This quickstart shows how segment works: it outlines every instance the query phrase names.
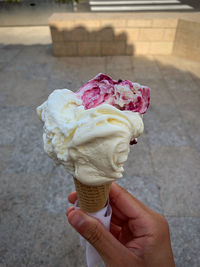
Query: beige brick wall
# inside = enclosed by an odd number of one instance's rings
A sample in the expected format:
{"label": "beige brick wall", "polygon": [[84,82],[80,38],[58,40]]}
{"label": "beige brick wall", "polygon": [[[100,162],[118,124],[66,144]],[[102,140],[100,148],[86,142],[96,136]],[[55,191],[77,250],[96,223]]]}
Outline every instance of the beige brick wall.
{"label": "beige brick wall", "polygon": [[173,46],[173,42],[151,42],[150,45],[149,50],[149,54],[154,55],[159,55],[157,54],[164,55],[170,55],[172,52]]}
{"label": "beige brick wall", "polygon": [[162,41],[174,42],[176,33],[176,28],[165,28],[164,31]]}
{"label": "beige brick wall", "polygon": [[167,20],[165,19],[153,19],[152,23],[152,27],[161,28],[175,28],[177,27],[178,19],[174,18],[171,18]]}
{"label": "beige brick wall", "polygon": [[53,54],[56,56],[76,56],[78,55],[77,50],[77,42],[68,42],[64,43],[60,42],[53,42]]}
{"label": "beige brick wall", "polygon": [[101,42],[101,54],[102,56],[117,55],[122,55],[126,54],[126,46],[125,41],[112,41],[110,42]]}
{"label": "beige brick wall", "polygon": [[200,61],[200,23],[196,22],[183,20],[179,20],[177,27],[176,37],[175,38],[173,50],[173,54],[174,54],[178,56],[182,56],[193,60]]}
{"label": "beige brick wall", "polygon": [[78,56],[98,56],[102,53],[101,52],[100,42],[89,42],[85,41],[87,42],[79,42],[78,45]]}
{"label": "beige brick wall", "polygon": [[160,28],[141,28],[139,32],[139,41],[161,41],[163,38],[164,33],[164,29]]}
{"label": "beige brick wall", "polygon": [[145,55],[149,54],[149,52],[150,42],[142,42],[136,41],[138,42],[134,42],[134,54],[139,55]]}
{"label": "beige brick wall", "polygon": [[63,35],[63,31],[58,28],[52,26],[51,28],[50,26],[51,35],[53,43],[54,42],[63,42],[64,40]]}
{"label": "beige brick wall", "polygon": [[125,25],[129,28],[151,28],[152,26],[152,20],[142,19],[143,20],[139,19],[128,19],[127,21],[127,25]]}
{"label": "beige brick wall", "polygon": [[171,18],[161,19],[133,19],[132,16],[123,16],[118,18],[114,15],[103,17],[93,14],[70,14],[55,14],[50,18],[49,23],[51,30],[53,45],[53,52],[55,56],[75,56],[73,55],[82,56],[127,55],[139,54],[142,55],[168,55],[172,53],[174,40],[176,35],[176,28],[178,23],[178,19]]}

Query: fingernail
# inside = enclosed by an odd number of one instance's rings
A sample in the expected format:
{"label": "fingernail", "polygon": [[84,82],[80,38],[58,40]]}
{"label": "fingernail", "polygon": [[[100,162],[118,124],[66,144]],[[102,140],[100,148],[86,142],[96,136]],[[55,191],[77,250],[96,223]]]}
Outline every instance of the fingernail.
{"label": "fingernail", "polygon": [[74,214],[69,218],[70,225],[71,224],[74,228],[79,229],[81,225],[82,225],[85,220],[83,215],[77,212],[72,213]]}

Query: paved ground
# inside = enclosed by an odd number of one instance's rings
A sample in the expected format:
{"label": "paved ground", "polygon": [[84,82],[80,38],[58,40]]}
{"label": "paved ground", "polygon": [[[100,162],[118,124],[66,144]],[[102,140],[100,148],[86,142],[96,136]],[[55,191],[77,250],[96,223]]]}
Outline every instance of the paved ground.
{"label": "paved ground", "polygon": [[78,89],[81,84],[101,71],[116,78],[129,79],[151,86],[151,106],[148,113],[144,116],[145,130],[137,145],[132,148],[125,170],[124,177],[119,183],[127,189],[147,205],[166,216],[170,224],[172,243],[177,267],[200,267],[199,241],[200,223],[199,188],[200,161],[200,141],[199,137],[200,129],[200,63],[190,61],[170,56],[166,57],[142,57],[56,58],[52,56],[48,28],[44,27],[37,28],[20,28],[0,29],[1,42],[0,47],[0,167],[0,266],[34,266],[67,267],[86,266],[84,252],[79,243],[79,237],[68,224],[65,217],[65,211],[68,206],[67,195],[73,188],[72,177],[61,167],[56,166],[43,152],[42,137],[42,125],[36,115],[35,108],[45,100],[50,92],[56,88]]}

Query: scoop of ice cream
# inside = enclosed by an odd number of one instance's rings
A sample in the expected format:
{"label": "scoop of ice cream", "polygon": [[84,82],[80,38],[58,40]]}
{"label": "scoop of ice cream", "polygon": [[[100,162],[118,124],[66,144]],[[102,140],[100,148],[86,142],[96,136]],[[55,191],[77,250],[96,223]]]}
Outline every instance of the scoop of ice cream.
{"label": "scoop of ice cream", "polygon": [[[43,134],[44,148],[48,155],[58,162],[64,165],[68,171],[82,183],[90,185],[101,185],[105,183],[110,182],[122,177],[123,165],[127,159],[129,151],[129,142],[139,136],[143,131],[143,122],[140,114],[125,109],[132,103],[127,100],[125,105],[120,104],[120,98],[111,98],[119,101],[114,103],[106,95],[108,91],[104,95],[105,102],[103,99],[95,98],[95,89],[91,89],[93,97],[88,97],[88,90],[80,89],[76,94],[66,89],[56,90],[49,96],[47,101],[37,108],[37,112],[44,124],[44,132]],[[116,84],[114,93],[121,92],[122,84]],[[122,109],[117,108],[119,105]],[[88,105],[91,101],[91,106]],[[98,96],[102,94],[97,93]]]}
{"label": "scoop of ice cream", "polygon": [[100,73],[94,78],[86,83],[77,91],[77,95],[82,101],[85,108],[88,109],[101,105],[103,103],[107,103],[116,107],[121,110],[129,110],[143,114],[147,111],[149,105],[150,99],[150,89],[146,86],[141,85],[138,83],[134,83],[130,81],[126,80],[119,80],[117,81],[106,75]]}

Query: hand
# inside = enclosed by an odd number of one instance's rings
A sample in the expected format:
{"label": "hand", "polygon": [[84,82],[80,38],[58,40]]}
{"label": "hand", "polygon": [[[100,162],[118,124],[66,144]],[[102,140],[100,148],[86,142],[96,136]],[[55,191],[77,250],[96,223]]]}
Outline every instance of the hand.
{"label": "hand", "polygon": [[[113,213],[112,214],[110,232],[96,219],[79,210],[75,210],[73,206],[69,208],[66,213],[69,223],[86,239],[94,246],[101,256],[107,266],[112,267],[120,267],[124,266],[139,267],[145,266],[150,267],[175,267],[170,240],[169,227],[166,219],[146,206],[120,186],[112,182],[109,198]],[[71,192],[68,197],[69,201],[74,204],[77,198],[76,192]]]}

